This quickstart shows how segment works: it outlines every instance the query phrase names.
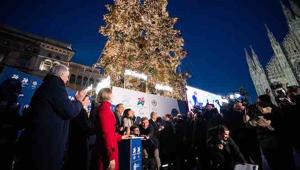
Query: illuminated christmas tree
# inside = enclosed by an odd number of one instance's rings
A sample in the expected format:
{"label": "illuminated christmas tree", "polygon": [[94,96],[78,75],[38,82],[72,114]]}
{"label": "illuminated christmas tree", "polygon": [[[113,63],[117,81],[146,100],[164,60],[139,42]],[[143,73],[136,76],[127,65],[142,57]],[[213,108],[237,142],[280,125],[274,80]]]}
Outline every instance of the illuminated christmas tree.
{"label": "illuminated christmas tree", "polygon": [[[186,56],[186,51],[183,49],[184,41],[179,30],[175,30],[174,26],[178,19],[170,17],[166,9],[167,5],[167,0],[119,0],[106,6],[109,13],[103,16],[106,23],[105,27],[101,27],[100,33],[108,38],[100,59],[97,64],[103,68],[106,75],[111,75],[113,86],[123,87],[125,82],[127,88],[154,93],[159,93],[163,95],[179,99],[185,99],[185,88],[187,73],[181,74],[177,72],[177,68],[180,64],[182,59]],[[146,74],[148,78],[147,82],[136,78],[123,75],[126,69],[132,70]],[[156,84],[170,85],[174,90],[171,92],[162,92],[155,89]]]}

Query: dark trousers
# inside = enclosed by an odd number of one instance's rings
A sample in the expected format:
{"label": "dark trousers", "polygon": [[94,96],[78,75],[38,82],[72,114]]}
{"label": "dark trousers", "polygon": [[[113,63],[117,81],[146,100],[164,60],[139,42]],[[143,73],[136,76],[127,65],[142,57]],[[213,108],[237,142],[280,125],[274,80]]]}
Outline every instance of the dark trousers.
{"label": "dark trousers", "polygon": [[269,167],[273,170],[281,170],[285,169],[294,170],[295,168],[294,160],[293,159],[292,152],[291,148],[286,145],[283,144],[285,143],[280,143],[276,138],[272,136],[269,136],[262,139],[260,139],[260,145],[263,153],[268,163]]}
{"label": "dark trousers", "polygon": [[6,144],[1,144],[0,147],[0,169],[3,170],[10,170],[12,169],[12,165],[14,157],[14,144],[10,143]]}
{"label": "dark trousers", "polygon": [[210,154],[212,162],[211,166],[212,166],[211,168],[215,170],[232,170],[234,167],[234,165],[231,158],[230,159],[230,155],[225,154],[222,152],[217,151],[215,152],[210,152]]}
{"label": "dark trousers", "polygon": [[259,143],[258,142],[258,141],[251,140],[243,141],[239,141],[237,140],[236,142],[239,147],[241,152],[245,158],[248,163],[255,164],[259,166],[259,170],[262,170],[262,157]]}

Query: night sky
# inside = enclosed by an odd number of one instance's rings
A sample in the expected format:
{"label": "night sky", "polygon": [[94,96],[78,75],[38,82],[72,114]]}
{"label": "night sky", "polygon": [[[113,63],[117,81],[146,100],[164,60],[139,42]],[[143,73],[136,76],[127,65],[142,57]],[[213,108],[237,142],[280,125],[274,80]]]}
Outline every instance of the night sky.
{"label": "night sky", "polygon": [[[278,40],[282,41],[288,29],[279,1],[280,0],[169,0],[168,10],[170,15],[179,18],[175,28],[181,30],[185,43],[185,48],[189,54],[183,61],[181,68],[182,72],[189,72],[192,76],[188,81],[189,85],[222,95],[227,94],[243,86],[249,91],[252,99],[256,96],[254,88],[249,73],[243,49],[251,44],[258,55],[263,65],[266,65],[273,53],[263,24],[267,24]],[[29,0],[24,1],[14,0],[1,0],[0,5],[0,24],[4,24],[18,29],[23,31],[32,33],[40,36],[44,36],[70,43],[76,52],[73,61],[88,65],[91,65],[96,62],[107,39],[98,33],[98,28],[104,24],[102,16],[107,12],[104,5],[113,1],[111,0]],[[287,0],[282,1],[287,4]]]}

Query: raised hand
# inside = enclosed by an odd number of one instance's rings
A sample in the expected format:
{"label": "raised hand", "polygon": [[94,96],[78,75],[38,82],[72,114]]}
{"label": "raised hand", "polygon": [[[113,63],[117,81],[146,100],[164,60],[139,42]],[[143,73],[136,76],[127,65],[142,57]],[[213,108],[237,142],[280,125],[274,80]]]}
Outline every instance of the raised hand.
{"label": "raised hand", "polygon": [[77,91],[75,95],[76,100],[80,101],[81,103],[83,101],[86,96],[87,92],[86,90],[80,90],[82,91]]}
{"label": "raised hand", "polygon": [[84,101],[81,101],[82,104],[84,108],[87,108],[91,103],[89,99],[89,97],[86,97],[82,100]]}

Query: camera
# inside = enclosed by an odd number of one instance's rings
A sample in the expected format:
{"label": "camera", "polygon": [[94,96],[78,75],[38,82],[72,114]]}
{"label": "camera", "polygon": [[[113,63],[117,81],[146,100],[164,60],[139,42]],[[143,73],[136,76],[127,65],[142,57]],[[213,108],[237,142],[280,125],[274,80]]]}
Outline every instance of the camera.
{"label": "camera", "polygon": [[275,90],[275,93],[276,97],[285,97],[286,95],[286,93],[284,89],[283,88],[279,88]]}
{"label": "camera", "polygon": [[221,141],[220,139],[219,144],[226,145],[228,144],[228,141],[222,140]]}

